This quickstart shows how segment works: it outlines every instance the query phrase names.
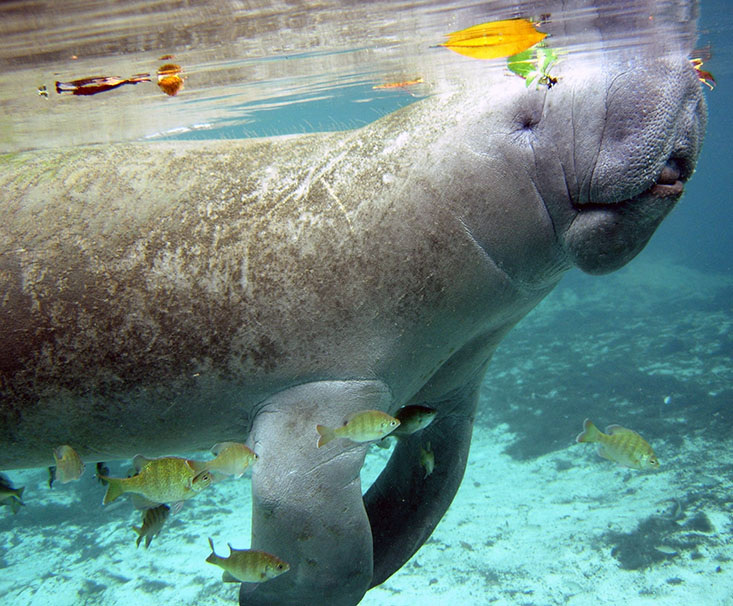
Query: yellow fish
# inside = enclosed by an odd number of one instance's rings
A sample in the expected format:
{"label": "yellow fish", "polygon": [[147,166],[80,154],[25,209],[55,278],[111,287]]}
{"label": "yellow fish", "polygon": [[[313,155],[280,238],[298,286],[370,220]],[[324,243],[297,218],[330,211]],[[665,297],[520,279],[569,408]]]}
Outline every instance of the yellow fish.
{"label": "yellow fish", "polygon": [[400,421],[381,411],[375,410],[367,410],[352,415],[342,427],[332,428],[317,424],[316,429],[320,436],[317,445],[318,449],[336,438],[346,438],[352,441],[362,443],[380,439],[392,432],[400,425]]}
{"label": "yellow fish", "polygon": [[206,558],[206,562],[216,565],[223,569],[222,580],[226,582],[241,582],[258,583],[270,580],[290,570],[289,564],[264,551],[233,549],[229,543],[230,554],[227,558],[216,555],[213,540],[208,538],[212,553]]}
{"label": "yellow fish", "polygon": [[479,24],[465,29],[448,34],[448,40],[440,45],[464,56],[480,59],[492,59],[512,56],[529,48],[543,40],[548,35],[537,30],[534,23],[526,19],[517,18]]}
{"label": "yellow fish", "polygon": [[211,484],[212,476],[208,470],[197,472],[189,460],[177,457],[163,457],[155,459],[148,459],[138,456],[134,462],[140,473],[129,478],[114,478],[100,475],[100,479],[108,481],[107,490],[103,501],[105,505],[113,501],[126,492],[139,494],[154,503],[177,503],[191,498]]}
{"label": "yellow fish", "polygon": [[132,526],[133,530],[139,535],[136,541],[136,548],[140,544],[143,538],[145,538],[145,548],[148,548],[153,538],[159,534],[170,514],[170,507],[164,504],[158,506],[144,511],[141,527]]}
{"label": "yellow fish", "polygon": [[55,479],[62,483],[67,483],[73,481],[78,480],[84,471],[85,466],[78,454],[71,446],[63,445],[53,450],[53,454],[56,464]]}
{"label": "yellow fish", "polygon": [[193,462],[195,470],[208,470],[237,478],[241,477],[248,467],[254,463],[258,457],[251,449],[244,444],[235,442],[223,442],[215,445],[210,451],[216,456],[213,460],[200,462],[200,461]]}
{"label": "yellow fish", "polygon": [[598,442],[598,454],[602,457],[615,462],[623,466],[641,470],[655,469],[659,468],[659,462],[651,446],[636,432],[618,425],[611,425],[606,428],[606,433],[602,432],[587,418],[584,423],[584,430],[576,438],[576,442]]}

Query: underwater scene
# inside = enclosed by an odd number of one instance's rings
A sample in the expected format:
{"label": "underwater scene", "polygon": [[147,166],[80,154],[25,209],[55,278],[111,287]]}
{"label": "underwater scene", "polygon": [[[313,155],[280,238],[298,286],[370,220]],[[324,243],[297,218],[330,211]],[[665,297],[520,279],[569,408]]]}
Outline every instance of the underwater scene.
{"label": "underwater scene", "polygon": [[[412,540],[417,551],[355,601],[338,593],[305,597],[301,605],[429,606],[458,600],[467,605],[535,606],[594,605],[733,606],[733,194],[720,178],[731,173],[733,74],[730,14],[727,0],[701,0],[692,62],[707,104],[707,131],[696,167],[682,197],[635,259],[612,272],[569,269],[557,286],[545,282],[525,300],[526,317],[508,316],[476,391],[477,407],[464,414],[473,422],[445,434],[439,398],[404,399],[399,406],[354,404],[348,416],[308,417],[309,445],[334,456],[312,464],[314,469],[353,455],[362,466],[350,467],[338,485],[376,495],[366,509],[373,527],[382,512],[388,520],[374,546],[390,563],[389,536],[413,525],[428,529]],[[328,146],[383,119],[482,78],[548,94],[572,79],[564,68],[573,52],[603,55],[589,31],[596,14],[613,21],[635,2],[570,2],[562,17],[558,2],[205,2],[109,3],[93,0],[50,7],[45,3],[12,1],[0,4],[0,184],[18,184],[13,161],[35,151],[74,158],[72,149],[161,144],[173,158],[214,141],[211,153],[226,153],[227,142],[265,137],[276,143],[328,131]],[[267,501],[268,478],[252,483],[268,452],[287,446],[287,440],[264,446],[268,435],[249,413],[236,411],[236,394],[213,379],[202,390],[204,399],[221,390],[222,407],[193,412],[147,387],[128,425],[108,410],[127,401],[116,395],[85,416],[70,404],[76,367],[58,362],[58,407],[28,414],[44,430],[27,435],[10,370],[27,352],[14,311],[14,291],[2,281],[0,331],[8,348],[0,354],[0,594],[6,606],[299,604],[297,590],[281,600],[264,591],[304,568],[262,545],[277,544],[280,537],[267,523],[278,507]],[[444,515],[425,513],[419,504],[442,491],[422,493],[404,508],[390,517],[377,479],[398,453],[412,447],[411,486],[443,478],[445,460],[466,471]],[[150,166],[150,182],[132,184],[130,191],[150,190],[151,209],[199,177],[199,167],[174,162]],[[32,232],[29,219],[20,228],[1,226],[0,278],[11,273],[16,234]],[[678,12],[695,21],[693,2],[638,2],[638,11]],[[251,368],[271,374],[277,336],[250,355]],[[165,386],[165,365],[182,364],[195,334],[149,371]],[[310,380],[352,379],[341,360],[303,375]],[[359,216],[336,188],[324,185],[352,229]],[[664,165],[654,188],[675,188],[685,170]],[[127,191],[116,178],[98,190],[102,207]],[[92,401],[109,381],[122,384],[132,375],[99,378],[79,399]],[[347,523],[324,553],[345,545],[344,559],[351,559]],[[251,390],[265,402],[275,390],[265,380]],[[90,329],[80,321],[74,342],[81,352]],[[389,185],[402,174],[395,170],[364,186]],[[377,377],[412,373],[410,355],[403,364]],[[125,174],[125,156],[105,155],[104,160]],[[471,447],[452,456],[451,442],[469,439]],[[72,191],[83,160],[65,174]],[[349,350],[331,333],[338,359]],[[104,239],[120,225],[107,222],[99,232]],[[205,157],[200,168],[214,181],[217,177]],[[354,332],[366,352],[378,345]],[[138,432],[148,449],[129,449]],[[62,245],[84,237],[72,227]],[[46,447],[44,435],[69,437]],[[267,412],[279,414],[288,402],[277,401]],[[193,437],[175,450],[181,430]],[[205,374],[211,369],[202,363],[186,371]],[[155,160],[140,156],[130,172]],[[314,360],[327,342],[316,336]],[[141,346],[133,339],[119,359]],[[620,38],[619,47],[642,43]]]}

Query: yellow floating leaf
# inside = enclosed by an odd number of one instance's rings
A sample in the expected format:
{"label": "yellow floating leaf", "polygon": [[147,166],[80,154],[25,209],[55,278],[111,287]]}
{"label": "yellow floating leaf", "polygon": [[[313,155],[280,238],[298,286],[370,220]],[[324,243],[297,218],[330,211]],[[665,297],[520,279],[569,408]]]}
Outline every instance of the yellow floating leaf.
{"label": "yellow floating leaf", "polygon": [[537,30],[532,22],[526,19],[513,19],[490,22],[477,25],[455,32],[448,34],[448,41],[440,45],[446,47],[455,52],[468,57],[480,59],[492,59],[512,56],[531,47],[544,39],[548,35]]}

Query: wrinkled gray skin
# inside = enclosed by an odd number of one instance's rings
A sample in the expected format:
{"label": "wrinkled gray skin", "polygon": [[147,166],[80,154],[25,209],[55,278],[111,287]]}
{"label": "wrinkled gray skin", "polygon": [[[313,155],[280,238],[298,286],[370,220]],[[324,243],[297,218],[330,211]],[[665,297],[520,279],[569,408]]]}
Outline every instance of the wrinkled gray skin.
{"label": "wrinkled gray skin", "polygon": [[[560,81],[554,88],[527,89],[519,78],[505,76],[420,102],[358,131],[253,141],[99,147],[5,157],[0,167],[2,209],[0,271],[1,384],[0,467],[9,468],[52,464],[51,448],[68,442],[88,461],[168,454],[210,446],[222,440],[246,440],[261,457],[253,468],[253,548],[268,550],[291,564],[290,572],[243,595],[247,604],[351,606],[400,567],[426,540],[451,502],[465,469],[479,384],[492,353],[506,332],[551,290],[569,266],[600,274],[622,266],[640,250],[679,197],[699,153],[706,118],[701,88],[687,58],[687,42],[665,41],[667,54],[640,52],[583,62],[569,54],[555,72]],[[429,428],[400,442],[381,476],[362,499],[359,472],[367,447],[339,439],[318,450],[316,424],[341,425],[350,413],[370,408],[394,413],[407,403],[434,407],[439,415]],[[435,454],[435,471],[426,479],[419,462],[420,446],[428,441]]]}

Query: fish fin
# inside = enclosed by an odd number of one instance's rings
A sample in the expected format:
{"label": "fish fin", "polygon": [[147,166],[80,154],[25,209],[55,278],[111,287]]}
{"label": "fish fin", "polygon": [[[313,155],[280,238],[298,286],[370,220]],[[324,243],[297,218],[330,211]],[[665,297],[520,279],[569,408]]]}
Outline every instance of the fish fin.
{"label": "fish fin", "polygon": [[124,488],[122,484],[118,478],[112,478],[105,476],[101,477],[108,482],[107,489],[103,501],[103,505],[107,505],[116,499],[124,493]]}
{"label": "fish fin", "polygon": [[[211,476],[211,483],[214,484],[222,481],[228,478],[227,474],[211,469],[207,470]],[[243,472],[238,475],[230,476],[234,478],[238,478],[242,476]]]}
{"label": "fish fin", "polygon": [[389,449],[391,446],[391,442],[390,438],[399,438],[399,436],[394,435],[392,436],[386,436],[373,443],[378,447],[384,449]]}
{"label": "fish fin", "polygon": [[15,495],[18,501],[21,505],[25,505],[25,504],[22,499],[22,496],[25,489],[25,486],[24,486],[17,489],[16,495]]}
{"label": "fish fin", "polygon": [[592,422],[590,419],[585,419],[583,427],[583,431],[576,437],[576,443],[587,442],[591,442],[598,441],[599,434],[601,433]]}
{"label": "fish fin", "polygon": [[[138,548],[143,538],[144,534],[141,532],[140,531],[136,540],[136,548]],[[137,531],[138,529],[134,527],[132,528]]]}
{"label": "fish fin", "polygon": [[189,466],[196,474],[200,473],[207,470],[209,465],[212,461],[199,461],[188,459],[187,462]]}
{"label": "fish fin", "polygon": [[240,594],[250,594],[259,589],[260,583],[251,582],[241,583],[240,590]]}
{"label": "fish fin", "polygon": [[60,446],[53,449],[53,455],[56,465],[58,466],[60,460],[63,459],[63,446]]}
{"label": "fish fin", "polygon": [[211,557],[216,557],[216,555],[213,540],[211,537],[208,537],[208,540],[212,553],[207,559],[206,561],[210,563],[212,563]]}
{"label": "fish fin", "polygon": [[159,506],[160,504],[149,499],[140,494],[136,493],[131,493],[131,502],[134,508],[138,510],[144,511],[149,509],[153,509]]}
{"label": "fish fin", "polygon": [[176,501],[169,506],[170,512],[173,516],[179,513],[183,507],[184,503],[184,501]]}
{"label": "fish fin", "polygon": [[222,572],[222,581],[228,583],[239,583],[240,581],[233,576],[227,571]]}
{"label": "fish fin", "polygon": [[133,458],[133,466],[138,474],[145,465],[154,460],[143,455],[139,454]]}
{"label": "fish fin", "polygon": [[317,425],[316,429],[320,436],[317,445],[318,449],[331,441],[336,437],[335,433],[333,429],[329,427],[321,425]]}
{"label": "fish fin", "polygon": [[616,424],[606,426],[605,432],[610,435],[621,435],[625,434],[639,435],[638,433],[633,430],[624,427]]}
{"label": "fish fin", "polygon": [[222,450],[223,450],[235,443],[233,442],[223,442],[215,444],[211,449],[211,453],[215,456],[218,456]]}
{"label": "fish fin", "polygon": [[597,448],[597,454],[601,457],[608,460],[613,462],[617,462],[607,451],[604,445],[603,444],[599,444]]}

